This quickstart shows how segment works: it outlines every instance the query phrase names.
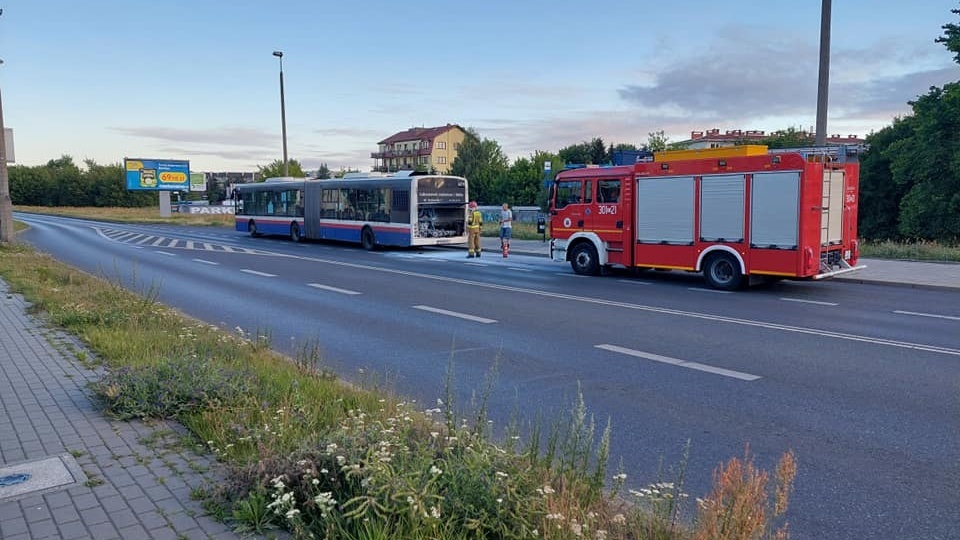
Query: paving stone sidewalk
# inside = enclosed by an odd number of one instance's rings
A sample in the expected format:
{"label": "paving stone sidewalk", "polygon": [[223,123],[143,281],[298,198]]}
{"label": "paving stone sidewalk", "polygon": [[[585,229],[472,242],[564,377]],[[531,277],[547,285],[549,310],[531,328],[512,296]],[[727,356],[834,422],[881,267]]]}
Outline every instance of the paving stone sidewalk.
{"label": "paving stone sidewalk", "polygon": [[85,477],[72,485],[4,498],[4,488],[0,486],[0,539],[9,540],[56,538],[71,539],[238,539],[229,528],[206,515],[199,502],[191,499],[192,489],[215,483],[222,477],[215,460],[185,447],[177,432],[183,428],[163,421],[152,426],[139,422],[122,422],[107,418],[92,401],[86,383],[99,377],[98,372],[83,366],[80,358],[91,356],[74,337],[51,329],[27,314],[27,305],[21,296],[8,293],[7,283],[0,282],[0,469],[55,456],[76,461]]}

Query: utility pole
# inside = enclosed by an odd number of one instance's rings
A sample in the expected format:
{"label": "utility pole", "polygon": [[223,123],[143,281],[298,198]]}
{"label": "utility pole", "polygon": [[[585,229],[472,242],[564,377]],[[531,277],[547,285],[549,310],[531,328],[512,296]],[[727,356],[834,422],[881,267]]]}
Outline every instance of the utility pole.
{"label": "utility pole", "polygon": [[820,43],[819,72],[817,111],[815,138],[815,146],[826,146],[828,93],[829,81],[830,45],[832,0],[822,0]]}
{"label": "utility pole", "polygon": [[[2,106],[2,93],[0,93],[0,243],[7,244],[16,244],[16,238],[13,224],[12,209],[12,202],[9,193],[9,181],[7,165],[6,145]],[[0,16],[4,11],[0,9]],[[4,61],[0,59],[0,66]]]}

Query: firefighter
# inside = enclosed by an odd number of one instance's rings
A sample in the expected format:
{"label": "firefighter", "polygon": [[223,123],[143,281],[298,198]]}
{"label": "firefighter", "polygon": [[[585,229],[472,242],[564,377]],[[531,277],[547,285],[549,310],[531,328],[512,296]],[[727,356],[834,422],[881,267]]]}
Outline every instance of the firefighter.
{"label": "firefighter", "polygon": [[483,218],[476,202],[472,200],[469,205],[467,224],[468,236],[468,253],[467,258],[481,257],[480,237]]}

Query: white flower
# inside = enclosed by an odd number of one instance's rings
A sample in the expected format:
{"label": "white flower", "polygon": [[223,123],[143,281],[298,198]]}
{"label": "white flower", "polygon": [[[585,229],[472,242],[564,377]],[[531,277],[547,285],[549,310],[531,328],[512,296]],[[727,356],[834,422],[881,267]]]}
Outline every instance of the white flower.
{"label": "white flower", "polygon": [[296,509],[291,509],[287,511],[286,516],[287,520],[293,519],[296,515],[300,514],[300,510]]}
{"label": "white flower", "polygon": [[438,519],[442,516],[441,515],[439,508],[435,506],[431,506],[430,510],[430,514],[434,519]]}
{"label": "white flower", "polygon": [[317,484],[318,486],[320,482],[319,479],[315,478],[313,479],[312,480],[312,484],[316,486]]}
{"label": "white flower", "polygon": [[628,476],[624,473],[620,473],[618,474],[613,476],[613,480],[620,482],[626,481],[627,477]]}
{"label": "white flower", "polygon": [[612,519],[613,523],[621,525],[626,523],[626,519],[624,515],[617,513]]}
{"label": "white flower", "polygon": [[508,474],[500,471],[496,471],[495,474],[496,477],[501,478],[507,478],[508,476]]}
{"label": "white flower", "polygon": [[549,485],[545,485],[542,489],[544,494],[551,494],[555,493],[555,490]]}
{"label": "white flower", "polygon": [[326,468],[322,468],[321,470],[320,468],[320,473],[323,474],[327,474],[329,472]]}
{"label": "white flower", "polygon": [[438,475],[442,474],[443,471],[434,465],[432,465],[430,470],[430,474],[434,475]]}

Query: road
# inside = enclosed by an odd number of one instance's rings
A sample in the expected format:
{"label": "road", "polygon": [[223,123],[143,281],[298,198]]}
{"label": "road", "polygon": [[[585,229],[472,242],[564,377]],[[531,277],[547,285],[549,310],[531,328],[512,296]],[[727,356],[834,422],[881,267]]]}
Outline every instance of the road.
{"label": "road", "polygon": [[102,223],[18,213],[31,227],[21,238],[67,263],[142,290],[158,289],[160,301],[225,329],[268,332],[276,349],[291,354],[310,340],[319,341],[324,365],[350,381],[369,380],[371,373],[430,408],[445,392],[446,370],[453,365],[457,403],[466,407],[496,363],[498,371],[490,408],[500,430],[515,411],[531,421],[540,412],[548,419],[570,408],[579,388],[598,424],[613,423],[612,465],[622,460],[630,488],[657,481],[658,463],[677,464],[688,439],[691,446],[685,491],[696,497],[708,492],[712,470],[720,461],[742,454],[747,443],[758,464],[769,469],[787,449],[795,450],[800,467],[788,517],[793,538],[957,538],[960,530],[960,398],[960,293],[830,282],[778,284],[730,294],[704,289],[699,277],[673,273],[619,274],[597,278],[576,277],[567,266],[536,257],[466,259],[463,251],[445,249],[366,251],[350,246],[250,237],[224,229]]}

